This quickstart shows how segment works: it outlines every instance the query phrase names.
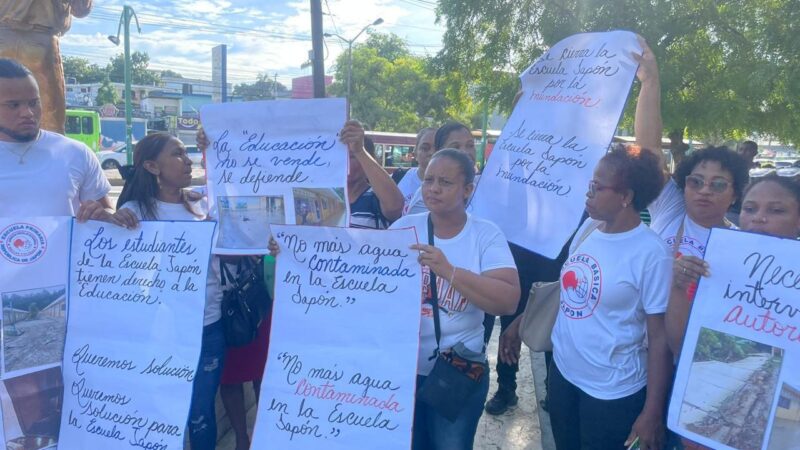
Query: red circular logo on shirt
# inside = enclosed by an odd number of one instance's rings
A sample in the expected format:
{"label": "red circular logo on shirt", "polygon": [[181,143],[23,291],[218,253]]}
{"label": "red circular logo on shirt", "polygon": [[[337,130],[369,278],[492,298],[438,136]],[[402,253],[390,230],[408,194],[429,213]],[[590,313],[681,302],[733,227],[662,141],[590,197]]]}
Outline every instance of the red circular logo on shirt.
{"label": "red circular logo on shirt", "polygon": [[570,257],[565,264],[561,273],[561,312],[570,319],[584,319],[591,316],[600,302],[601,284],[602,276],[600,266],[596,259],[587,254],[577,254]]}
{"label": "red circular logo on shirt", "polygon": [[30,224],[24,223],[18,223],[7,226],[0,233],[0,254],[9,261],[16,264],[29,264],[34,262],[41,258],[46,252],[47,243],[45,235],[40,229]]}

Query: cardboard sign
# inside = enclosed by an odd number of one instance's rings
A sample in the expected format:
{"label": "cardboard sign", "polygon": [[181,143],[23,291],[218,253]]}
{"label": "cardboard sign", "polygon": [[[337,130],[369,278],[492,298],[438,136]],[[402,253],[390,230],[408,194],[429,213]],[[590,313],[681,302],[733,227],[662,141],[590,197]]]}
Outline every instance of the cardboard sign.
{"label": "cardboard sign", "polygon": [[692,440],[714,449],[766,449],[773,450],[797,448],[797,431],[800,427],[800,258],[800,242],[724,229],[712,229],[706,249],[705,260],[709,263],[711,276],[700,281],[689,319],[670,404],[668,423],[670,428]]}
{"label": "cardboard sign", "polygon": [[408,247],[418,241],[413,229],[384,231],[276,225],[273,230],[281,248],[276,265],[276,285],[269,353],[252,444],[252,449],[357,449],[361,448],[410,449],[420,323],[421,271],[415,255]]}
{"label": "cardboard sign", "polygon": [[0,432],[4,448],[27,448],[22,445],[30,439],[37,439],[42,445],[58,443],[63,388],[61,366],[66,328],[67,266],[72,217],[49,217],[9,218],[0,218],[0,299],[2,303],[2,346],[0,395],[3,423]]}
{"label": "cardboard sign", "polygon": [[345,122],[346,110],[344,99],[315,99],[309,100],[248,102],[207,105],[201,111],[203,127],[212,145],[207,151],[209,214],[218,220],[219,226],[213,252],[223,254],[266,254],[270,224],[300,224],[334,226],[347,226],[349,216],[349,203],[346,198],[348,151],[337,135]]}
{"label": "cardboard sign", "polygon": [[632,52],[642,52],[632,32],[614,31],[603,33],[589,33],[574,35],[557,43],[520,75],[523,93],[494,148],[481,177],[470,205],[473,213],[497,223],[510,241],[550,258],[555,258],[577,227],[584,209],[585,194],[595,166],[607,150],[625,105],[638,64],[631,57]]}
{"label": "cardboard sign", "polygon": [[136,230],[129,230],[102,222],[74,224],[69,275],[69,317],[64,355],[64,392],[60,447],[72,449],[182,449],[192,393],[193,382],[200,354],[211,241],[215,226],[214,222],[142,222]]}

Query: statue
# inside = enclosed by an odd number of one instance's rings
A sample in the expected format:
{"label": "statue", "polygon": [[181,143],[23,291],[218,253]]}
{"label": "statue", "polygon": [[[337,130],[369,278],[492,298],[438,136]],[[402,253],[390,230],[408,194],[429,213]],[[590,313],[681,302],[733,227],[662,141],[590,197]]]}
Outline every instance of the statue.
{"label": "statue", "polygon": [[79,18],[85,17],[91,12],[92,0],[0,0],[0,57],[15,59],[31,70],[39,86],[43,112],[41,126],[44,129],[64,134],[66,101],[64,76],[58,38],[66,33],[71,25],[72,16]]}

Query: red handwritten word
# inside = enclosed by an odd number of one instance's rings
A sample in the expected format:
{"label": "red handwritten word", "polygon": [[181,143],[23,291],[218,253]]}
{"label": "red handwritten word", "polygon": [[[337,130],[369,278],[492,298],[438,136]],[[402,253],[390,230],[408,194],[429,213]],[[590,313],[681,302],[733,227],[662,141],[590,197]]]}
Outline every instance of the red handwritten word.
{"label": "red handwritten word", "polygon": [[312,397],[324,400],[329,400],[349,404],[354,404],[364,406],[378,408],[376,409],[398,412],[404,411],[399,406],[398,402],[394,400],[394,394],[391,394],[387,399],[383,400],[369,396],[361,396],[352,393],[336,391],[333,385],[328,382],[318,386],[310,383],[304,378],[299,381],[294,394],[304,397]]}
{"label": "red handwritten word", "polygon": [[599,99],[594,100],[591,96],[587,96],[586,93],[571,95],[562,95],[560,90],[559,93],[549,95],[537,92],[533,92],[530,98],[537,101],[557,103],[569,103],[576,104],[588,108],[592,108],[598,105],[602,101]]}
{"label": "red handwritten word", "polygon": [[755,316],[744,312],[744,308],[740,305],[735,305],[725,317],[724,323],[734,323],[757,332],[773,335],[777,337],[784,337],[791,342],[800,342],[800,331],[796,326],[784,324],[774,319],[769,310]]}

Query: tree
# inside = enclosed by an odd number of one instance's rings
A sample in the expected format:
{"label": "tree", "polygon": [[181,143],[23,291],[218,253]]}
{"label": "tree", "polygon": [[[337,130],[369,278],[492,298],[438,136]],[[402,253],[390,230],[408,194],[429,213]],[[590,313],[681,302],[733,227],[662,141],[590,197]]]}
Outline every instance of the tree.
{"label": "tree", "polygon": [[171,70],[163,70],[159,73],[161,78],[166,77],[183,78],[182,74],[179,73]]}
{"label": "tree", "polygon": [[99,82],[106,77],[106,71],[96,64],[90,64],[89,60],[84,58],[65,56],[62,61],[65,78],[75,78],[77,83],[92,83]]}
{"label": "tree", "polygon": [[[662,1],[640,0],[485,0],[478,2],[463,0],[440,0],[437,12],[439,19],[445,23],[444,48],[437,57],[437,67],[443,71],[460,70],[468,81],[481,87],[481,95],[493,106],[508,110],[511,97],[517,88],[517,74],[530,64],[549,46],[570,35],[580,32],[625,29],[635,30],[645,37],[659,60],[663,95],[662,108],[665,126],[671,130],[687,129],[690,135],[717,140],[742,137],[755,132],[766,133],[788,142],[800,140],[800,43],[800,1],[736,0],[722,2],[710,0],[684,0]],[[625,121],[630,123],[633,109],[628,107]]]}
{"label": "tree", "polygon": [[[131,80],[132,84],[147,85],[153,85],[160,81],[160,74],[148,68],[150,59],[148,54],[144,52],[136,51],[131,54]],[[125,62],[123,54],[119,54],[111,59],[107,68],[110,80],[114,82],[124,82],[124,64]]]}
{"label": "tree", "polygon": [[[464,121],[473,115],[473,107],[465,93],[467,88],[457,76],[433,76],[429,59],[411,55],[405,43],[397,36],[374,33],[370,35],[366,42],[353,47],[351,102],[353,118],[362,121],[368,129],[399,132],[415,132],[422,127],[441,123],[450,118]],[[344,97],[347,93],[346,85],[348,66],[348,52],[344,52],[337,58],[334,82],[330,89],[331,94]]]}
{"label": "tree", "polygon": [[247,101],[273,99],[288,96],[289,90],[282,84],[277,82],[267,74],[259,74],[256,81],[252,83],[241,83],[234,86],[233,93],[234,96],[240,96]]}
{"label": "tree", "polygon": [[115,104],[119,103],[120,101],[119,95],[112,85],[110,80],[108,77],[103,80],[102,85],[98,88],[97,95],[95,102],[96,105]]}

